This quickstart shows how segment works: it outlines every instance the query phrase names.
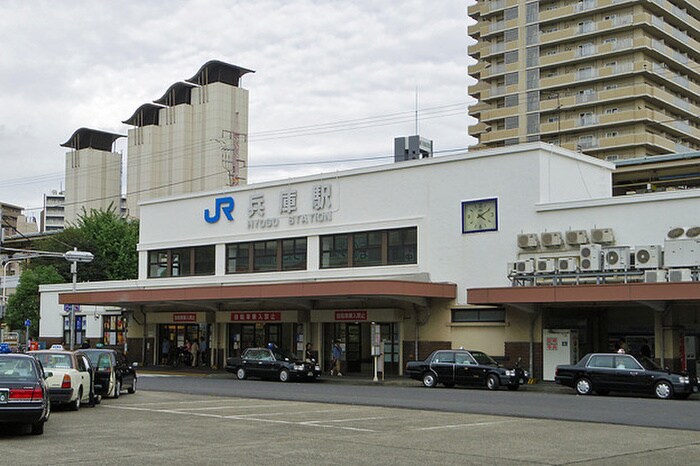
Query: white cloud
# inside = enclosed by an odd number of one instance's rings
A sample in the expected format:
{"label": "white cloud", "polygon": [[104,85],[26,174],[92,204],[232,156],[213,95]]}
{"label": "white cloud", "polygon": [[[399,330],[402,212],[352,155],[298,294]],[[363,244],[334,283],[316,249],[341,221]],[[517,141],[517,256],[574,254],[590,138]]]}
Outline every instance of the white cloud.
{"label": "white cloud", "polygon": [[[466,2],[459,0],[408,0],[403,2],[282,0],[245,1],[217,0],[137,1],[3,0],[0,33],[3,49],[0,62],[0,200],[32,208],[40,207],[43,193],[60,187],[66,152],[59,146],[77,129],[84,126],[127,134],[123,123],[141,104],[159,98],[173,82],[191,77],[206,60],[217,59],[257,70],[243,78],[243,86],[250,91],[250,134],[249,157],[252,182],[377,163],[370,160],[352,163],[311,165],[304,162],[391,155],[394,136],[414,133],[412,114],[417,86],[425,118],[420,125],[422,135],[434,139],[437,150],[467,146],[467,67]],[[408,116],[402,123],[348,131],[273,139],[264,132],[402,112]],[[443,107],[445,111],[437,111],[429,119],[431,107]],[[269,166],[298,161],[299,166]],[[20,187],[8,180],[23,180]]]}

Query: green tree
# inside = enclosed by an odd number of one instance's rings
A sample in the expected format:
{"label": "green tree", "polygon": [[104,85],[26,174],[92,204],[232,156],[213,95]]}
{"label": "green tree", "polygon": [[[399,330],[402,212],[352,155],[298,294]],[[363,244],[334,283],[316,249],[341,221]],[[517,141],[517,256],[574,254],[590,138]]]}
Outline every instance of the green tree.
{"label": "green tree", "polygon": [[38,331],[40,303],[38,290],[40,285],[47,284],[65,283],[64,279],[52,266],[39,266],[24,271],[21,276],[18,285],[14,294],[9,297],[5,319],[6,323],[13,329],[23,329],[25,320],[31,319],[30,335],[38,336]]}
{"label": "green tree", "polygon": [[[111,206],[108,210],[91,210],[80,215],[75,225],[71,225],[61,232],[38,242],[37,249],[47,251],[65,252],[74,248],[93,253],[95,259],[91,262],[78,264],[78,281],[96,281],[134,279],[138,277],[138,253],[136,247],[138,242],[139,230],[138,222],[124,219],[115,212]],[[69,263],[63,259],[40,258],[33,261],[31,267],[50,264],[54,266],[67,282],[72,281]]]}

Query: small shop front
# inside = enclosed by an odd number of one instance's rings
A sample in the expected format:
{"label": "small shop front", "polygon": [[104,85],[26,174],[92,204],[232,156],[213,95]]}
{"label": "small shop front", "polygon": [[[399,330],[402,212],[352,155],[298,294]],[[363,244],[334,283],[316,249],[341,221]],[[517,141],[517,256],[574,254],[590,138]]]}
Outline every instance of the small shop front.
{"label": "small shop front", "polygon": [[209,364],[209,351],[212,339],[212,326],[207,312],[168,312],[166,313],[150,313],[149,318],[149,323],[154,324],[156,331],[156,347],[152,357],[155,365],[172,365],[180,349],[189,350],[187,346],[196,341],[200,348],[204,343],[205,349],[204,357],[195,362],[201,364]]}

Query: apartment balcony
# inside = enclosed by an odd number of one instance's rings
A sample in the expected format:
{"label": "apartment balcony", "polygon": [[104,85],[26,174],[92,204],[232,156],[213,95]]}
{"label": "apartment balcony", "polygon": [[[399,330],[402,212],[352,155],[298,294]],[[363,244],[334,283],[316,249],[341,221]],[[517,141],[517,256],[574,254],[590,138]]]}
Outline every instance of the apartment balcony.
{"label": "apartment balcony", "polygon": [[468,130],[468,134],[474,137],[480,137],[480,135],[485,134],[489,128],[489,125],[486,124],[482,122],[480,122],[472,126],[469,126]]}
{"label": "apartment balcony", "polygon": [[518,19],[516,18],[507,21],[505,20],[501,20],[492,22],[484,21],[480,24],[482,25],[481,32],[482,37],[501,32],[507,29],[518,28]]}
{"label": "apartment balcony", "polygon": [[570,19],[570,17],[588,15],[593,11],[603,11],[618,8],[622,4],[627,2],[627,0],[596,0],[592,1],[585,1],[581,4],[572,4],[549,10],[539,11],[539,19],[541,23],[552,21],[558,21],[566,19]]}
{"label": "apartment balcony", "polygon": [[518,106],[511,107],[505,107],[497,108],[491,107],[481,113],[481,121],[486,122],[503,119],[507,117],[513,116],[518,114]]}
{"label": "apartment balcony", "polygon": [[518,6],[520,2],[517,0],[493,0],[489,1],[479,1],[476,5],[468,7],[468,12],[474,11],[479,13],[482,17],[496,13],[508,8]]}
{"label": "apartment balcony", "polygon": [[[688,25],[689,28],[695,30],[700,30],[700,21],[691,15],[679,8],[668,0],[650,0],[650,5],[649,9],[654,12],[657,16],[663,16],[667,18],[682,22]],[[687,4],[690,8],[695,2],[695,0],[689,0]]]}
{"label": "apartment balcony", "polygon": [[492,128],[491,131],[485,132],[481,134],[480,139],[481,144],[488,144],[503,140],[515,138],[519,137],[519,128],[507,129],[496,129]]}

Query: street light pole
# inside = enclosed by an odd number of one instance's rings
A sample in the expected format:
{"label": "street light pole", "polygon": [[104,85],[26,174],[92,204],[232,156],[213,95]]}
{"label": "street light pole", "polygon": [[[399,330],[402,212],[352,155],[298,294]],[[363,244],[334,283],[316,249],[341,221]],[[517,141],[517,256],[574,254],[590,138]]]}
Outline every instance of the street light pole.
{"label": "street light pole", "polygon": [[[75,247],[73,251],[67,251],[63,256],[67,261],[71,262],[72,286],[72,291],[75,295],[77,286],[77,263],[82,262],[87,263],[92,261],[94,257],[92,253],[89,252],[79,251]],[[74,351],[75,339],[75,304],[70,304],[70,341],[69,346],[71,351]]]}

